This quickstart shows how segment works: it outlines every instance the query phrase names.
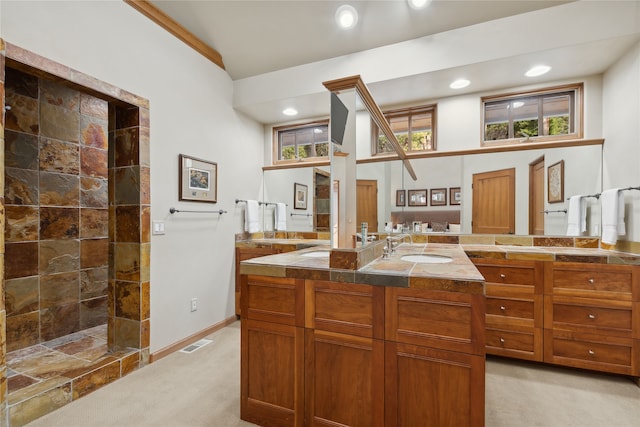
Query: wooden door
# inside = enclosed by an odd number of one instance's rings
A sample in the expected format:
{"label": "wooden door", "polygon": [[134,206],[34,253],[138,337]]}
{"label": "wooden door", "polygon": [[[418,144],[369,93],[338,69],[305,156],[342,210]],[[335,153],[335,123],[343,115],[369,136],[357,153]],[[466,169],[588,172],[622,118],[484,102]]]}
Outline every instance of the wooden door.
{"label": "wooden door", "polygon": [[529,234],[534,235],[544,235],[544,212],[545,208],[544,201],[544,155],[542,157],[529,164],[529,175],[530,179],[529,184]]}
{"label": "wooden door", "polygon": [[473,174],[472,205],[472,233],[501,234],[515,234],[515,168]]}
{"label": "wooden door", "polygon": [[357,219],[357,232],[360,232],[360,224],[363,222],[367,222],[369,232],[378,232],[377,192],[377,180],[357,180],[357,191],[356,195],[357,199],[356,213]]}

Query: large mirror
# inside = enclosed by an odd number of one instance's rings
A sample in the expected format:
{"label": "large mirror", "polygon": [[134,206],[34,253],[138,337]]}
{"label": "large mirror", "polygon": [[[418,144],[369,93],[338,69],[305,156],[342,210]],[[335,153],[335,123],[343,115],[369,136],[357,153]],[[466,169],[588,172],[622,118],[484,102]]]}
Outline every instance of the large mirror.
{"label": "large mirror", "polygon": [[[530,235],[530,219],[534,216],[542,217],[543,226],[536,234],[553,235],[566,235],[568,198],[574,195],[593,195],[602,192],[602,145],[591,145],[479,154],[458,155],[415,159],[411,161],[418,178],[417,182],[410,178],[399,160],[358,164],[356,174],[358,182],[359,218],[368,214],[369,230],[383,232],[389,222],[411,228],[414,221],[437,222],[459,218],[460,233],[468,234],[472,233],[473,180],[482,174],[505,170],[514,169],[515,195],[515,235]],[[322,184],[328,193],[328,177],[323,183],[322,173],[327,177],[330,169],[326,167],[303,167],[264,171],[264,200],[272,202],[286,202],[288,215],[287,230],[304,231],[327,231],[327,223],[313,218],[320,211],[328,209],[328,196],[323,197]],[[548,201],[548,178],[550,165],[554,170],[556,165],[562,165],[562,201],[552,203]],[[582,235],[595,236],[600,234],[600,213],[598,199],[591,197],[587,199],[587,231]],[[530,212],[533,197],[531,187],[533,169],[537,163],[540,168],[543,188],[543,201],[535,212]],[[307,210],[293,209],[294,182],[308,186]],[[272,209],[267,205],[264,212],[265,230],[273,230]],[[431,189],[439,190],[445,189],[445,201],[436,200],[432,205]],[[450,198],[460,188],[459,205]],[[426,200],[421,200],[422,190],[426,190]],[[399,200],[398,190],[404,195],[404,200]],[[319,187],[320,200],[315,197]],[[410,192],[415,195],[414,200],[410,200]],[[449,220],[450,224],[456,225],[454,220]]]}

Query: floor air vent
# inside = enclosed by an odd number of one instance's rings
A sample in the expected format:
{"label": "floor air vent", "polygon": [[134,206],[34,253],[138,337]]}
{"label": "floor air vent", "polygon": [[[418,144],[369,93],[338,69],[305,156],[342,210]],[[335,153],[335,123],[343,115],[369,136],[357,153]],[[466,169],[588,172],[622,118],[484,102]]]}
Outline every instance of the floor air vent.
{"label": "floor air vent", "polygon": [[191,344],[184,348],[180,350],[179,351],[183,353],[192,353],[197,350],[203,347],[212,342],[212,340],[205,339],[201,339],[201,340]]}

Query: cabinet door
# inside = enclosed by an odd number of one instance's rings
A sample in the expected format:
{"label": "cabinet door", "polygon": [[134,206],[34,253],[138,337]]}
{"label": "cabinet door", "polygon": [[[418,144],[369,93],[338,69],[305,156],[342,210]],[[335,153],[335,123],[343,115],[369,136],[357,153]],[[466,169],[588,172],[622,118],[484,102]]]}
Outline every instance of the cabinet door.
{"label": "cabinet door", "polygon": [[277,426],[304,426],[304,378],[302,374],[304,367],[304,329],[286,325],[243,319],[241,333],[241,419],[260,425]]}
{"label": "cabinet door", "polygon": [[485,405],[484,397],[485,383],[484,356],[466,354],[399,343],[385,342],[385,427],[402,427],[483,426]]}
{"label": "cabinet door", "polygon": [[241,313],[241,305],[240,307],[241,296],[240,265],[241,261],[268,255],[279,253],[279,249],[268,247],[236,247],[235,252],[235,314],[240,317]]}
{"label": "cabinet door", "polygon": [[384,341],[322,331],[315,331],[307,329],[305,333],[305,353],[306,425],[333,427],[337,426],[366,427],[384,426]]}

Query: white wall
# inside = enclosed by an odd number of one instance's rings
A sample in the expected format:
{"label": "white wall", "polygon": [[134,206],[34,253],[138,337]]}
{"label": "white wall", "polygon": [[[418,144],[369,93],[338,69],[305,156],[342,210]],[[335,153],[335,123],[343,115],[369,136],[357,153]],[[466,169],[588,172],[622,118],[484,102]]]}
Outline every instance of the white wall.
{"label": "white wall", "polygon": [[[631,186],[640,186],[640,43],[632,49],[604,74],[603,107],[603,128],[606,139],[604,147],[604,167],[603,188],[623,188]],[[627,235],[624,240],[640,241],[640,191],[626,191],[625,195]]]}
{"label": "white wall", "polygon": [[[151,238],[151,353],[161,349],[234,315],[234,234],[241,231],[243,207],[234,205],[235,198],[259,198],[262,185],[263,143],[263,127],[235,112],[232,106],[232,82],[225,72],[122,1],[91,2],[77,1],[7,2],[0,2],[0,36],[6,41],[147,99],[150,103],[151,143],[151,202],[152,220],[166,220],[166,234]],[[178,201],[178,153],[218,162],[218,202],[215,206]],[[221,216],[181,213],[171,216],[168,212],[171,206],[189,210],[224,209],[230,212]],[[190,299],[198,297],[198,311],[190,313]]]}

